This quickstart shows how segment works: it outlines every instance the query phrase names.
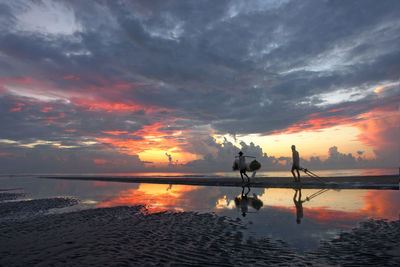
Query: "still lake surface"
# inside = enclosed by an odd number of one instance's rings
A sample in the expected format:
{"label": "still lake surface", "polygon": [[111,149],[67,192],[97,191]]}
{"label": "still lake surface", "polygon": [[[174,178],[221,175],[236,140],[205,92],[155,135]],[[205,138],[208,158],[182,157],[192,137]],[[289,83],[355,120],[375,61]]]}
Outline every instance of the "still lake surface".
{"label": "still lake surface", "polygon": [[[304,189],[297,191],[292,189],[264,188],[216,187],[135,183],[92,181],[42,179],[31,175],[15,175],[11,176],[3,175],[0,179],[0,189],[15,189],[26,194],[25,199],[34,199],[66,196],[80,199],[80,204],[72,207],[51,210],[50,212],[65,212],[91,208],[133,205],[146,205],[150,212],[169,210],[177,211],[210,212],[223,216],[242,220],[247,227],[243,232],[247,238],[260,238],[267,237],[277,240],[282,240],[300,253],[317,248],[320,241],[334,238],[342,231],[347,231],[357,226],[359,222],[371,219],[399,220],[400,210],[400,190],[330,190]],[[373,175],[395,174],[395,170],[336,170],[334,171],[317,171],[318,175],[325,176]],[[186,176],[203,177],[236,176],[240,179],[238,173],[228,173],[190,174],[189,173],[103,174],[101,176]],[[290,176],[289,172],[261,172],[256,176]],[[89,174],[94,176],[100,174]]]}

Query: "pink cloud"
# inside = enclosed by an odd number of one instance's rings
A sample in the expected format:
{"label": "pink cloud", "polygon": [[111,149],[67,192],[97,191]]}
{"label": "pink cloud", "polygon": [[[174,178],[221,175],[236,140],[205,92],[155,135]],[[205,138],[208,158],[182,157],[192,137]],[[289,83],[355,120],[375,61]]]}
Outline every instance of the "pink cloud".
{"label": "pink cloud", "polygon": [[9,109],[10,112],[15,112],[20,111],[23,109],[21,108],[25,106],[25,104],[23,103],[17,103],[17,105],[16,103],[17,107]]}
{"label": "pink cloud", "polygon": [[68,80],[80,80],[80,78],[76,76],[71,74],[72,75],[67,75],[63,77],[63,79]]}
{"label": "pink cloud", "polygon": [[106,134],[113,135],[127,134],[129,132],[127,131],[103,131],[101,132]]}
{"label": "pink cloud", "polygon": [[42,109],[41,108],[41,112],[46,113],[54,109],[54,107],[49,106],[47,107],[46,107]]}
{"label": "pink cloud", "polygon": [[[8,77],[0,79],[0,87],[8,94],[18,96],[27,97],[33,99],[37,102],[63,101],[89,112],[93,111],[125,113],[144,110],[147,113],[151,113],[163,111],[171,111],[167,109],[151,105],[142,104],[126,98],[124,94],[125,90],[134,90],[141,91],[143,86],[148,87],[147,83],[136,82],[128,83],[115,79],[105,79],[101,77],[90,77],[90,83],[85,83],[85,81],[74,75],[67,75],[61,78],[65,80],[72,80],[76,82],[72,84],[63,84],[61,88],[55,81],[49,80],[43,81],[28,77]],[[50,108],[43,108],[42,112],[50,111]],[[19,106],[10,111],[20,111]]]}

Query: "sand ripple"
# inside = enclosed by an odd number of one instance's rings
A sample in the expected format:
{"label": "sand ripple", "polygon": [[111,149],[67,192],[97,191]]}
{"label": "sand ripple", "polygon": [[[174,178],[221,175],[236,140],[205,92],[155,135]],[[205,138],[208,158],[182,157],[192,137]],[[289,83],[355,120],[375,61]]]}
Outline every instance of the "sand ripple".
{"label": "sand ripple", "polygon": [[361,223],[359,227],[348,233],[342,233],[339,237],[328,242],[322,242],[320,248],[314,253],[310,253],[310,257],[315,257],[319,259],[324,259],[328,264],[335,265],[339,265],[358,266],[362,265],[389,266],[399,266],[400,260],[400,220],[390,222],[383,220],[369,220],[369,221]]}
{"label": "sand ripple", "polygon": [[0,266],[23,266],[40,265],[85,266],[89,265],[104,266],[170,265],[223,266],[269,266],[342,265],[349,266],[370,265],[399,266],[400,221],[391,222],[370,220],[349,232],[343,233],[336,239],[322,243],[318,250],[304,255],[297,254],[283,241],[268,239],[243,238],[242,231],[245,227],[240,219],[233,219],[212,214],[202,214],[191,212],[171,212],[149,213],[144,206],[104,208],[57,214],[48,214],[41,212],[53,208],[76,204],[76,200],[65,198],[53,198],[28,201],[0,203],[0,216],[4,218],[15,213],[41,214],[37,216],[30,216],[29,219],[0,220]]}
{"label": "sand ripple", "polygon": [[6,222],[0,223],[0,235],[2,243],[7,245],[0,247],[0,263],[5,266],[40,264],[46,265],[55,264],[64,264],[78,266],[93,264],[98,265],[168,265],[172,264],[187,265],[210,265],[227,266],[247,264],[260,265],[272,264],[300,258],[281,244],[267,239],[263,240],[244,240],[242,234],[239,230],[242,226],[241,222],[210,214],[201,214],[188,212],[178,213],[165,212],[153,214],[145,214],[143,206],[128,207],[103,208],[63,214],[54,214],[38,217],[28,221],[23,221],[17,224]]}
{"label": "sand ripple", "polygon": [[[58,198],[27,200],[12,202],[6,202],[0,203],[0,221],[15,220],[19,221],[25,219],[29,219],[33,217],[42,215],[51,209],[58,208],[62,208],[75,205],[79,202],[73,198],[60,197]],[[12,199],[12,193],[6,193],[10,195],[8,199]]]}
{"label": "sand ripple", "polygon": [[4,192],[9,190],[0,190],[0,202],[12,200],[15,200],[24,196],[26,195],[24,193],[8,192]]}

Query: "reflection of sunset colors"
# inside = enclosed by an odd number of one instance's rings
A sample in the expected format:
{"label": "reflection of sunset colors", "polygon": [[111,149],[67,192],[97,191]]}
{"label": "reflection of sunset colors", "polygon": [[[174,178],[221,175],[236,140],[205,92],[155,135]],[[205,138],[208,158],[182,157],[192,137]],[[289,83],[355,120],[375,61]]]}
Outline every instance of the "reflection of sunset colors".
{"label": "reflection of sunset colors", "polygon": [[188,200],[186,197],[186,193],[199,189],[200,187],[187,186],[183,185],[172,185],[150,184],[140,184],[138,189],[131,189],[117,193],[120,196],[105,201],[98,204],[97,207],[109,207],[131,205],[146,205],[146,207],[150,209],[150,212],[156,212],[171,209],[180,211],[184,210],[185,206],[189,205]]}
{"label": "reflection of sunset colors", "polygon": [[217,200],[215,208],[220,210],[221,209],[233,209],[235,207],[234,200],[232,199],[227,199],[226,195],[225,195],[221,198],[220,198]]}
{"label": "reflection of sunset colors", "polygon": [[[313,217],[318,222],[322,224],[327,224],[333,221],[337,222],[354,221],[369,218],[381,219],[396,220],[399,218],[400,213],[399,202],[400,204],[399,194],[397,191],[377,190],[370,190],[372,191],[360,192],[359,196],[362,200],[364,205],[361,209],[357,209],[353,211],[346,211],[343,207],[339,206],[340,209],[335,209],[327,207],[308,207],[308,201],[303,204],[305,216]],[[351,206],[351,202],[349,199],[348,205]]]}
{"label": "reflection of sunset colors", "polygon": [[[400,213],[399,205],[400,199],[397,191],[361,190],[342,190],[338,192],[331,190],[303,203],[304,218],[312,218],[318,223],[323,225],[334,222],[345,225],[346,222],[369,218],[383,218],[391,220],[397,220]],[[290,211],[296,212],[293,201],[294,190],[290,189],[271,189],[265,189],[264,194],[257,197],[263,202],[264,207],[268,206]],[[231,208],[225,197],[218,200],[216,207],[217,209],[226,208]],[[302,189],[302,201],[308,197],[319,190]]]}
{"label": "reflection of sunset colors", "polygon": [[399,206],[400,200],[399,193],[395,191],[381,191],[375,190],[377,191],[369,191],[364,195],[364,199],[365,205],[362,211],[370,216],[381,218],[387,218],[392,220],[399,219],[400,213]]}

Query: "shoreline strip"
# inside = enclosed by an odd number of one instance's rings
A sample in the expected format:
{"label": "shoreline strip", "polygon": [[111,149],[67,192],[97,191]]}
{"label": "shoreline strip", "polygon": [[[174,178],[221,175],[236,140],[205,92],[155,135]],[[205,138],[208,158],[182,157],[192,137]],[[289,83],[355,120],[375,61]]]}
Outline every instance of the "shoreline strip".
{"label": "shoreline strip", "polygon": [[399,190],[399,177],[395,175],[385,175],[381,176],[358,176],[336,177],[319,177],[319,180],[308,177],[302,177],[300,183],[293,181],[293,178],[287,177],[258,177],[251,179],[251,183],[243,183],[239,177],[213,177],[215,178],[184,177],[180,178],[176,177],[143,177],[121,176],[40,176],[37,178],[52,179],[75,180],[102,181],[107,182],[142,183],[165,184],[204,186],[218,186],[241,187],[245,186],[265,188],[294,188],[317,189],[369,189],[392,190]]}

